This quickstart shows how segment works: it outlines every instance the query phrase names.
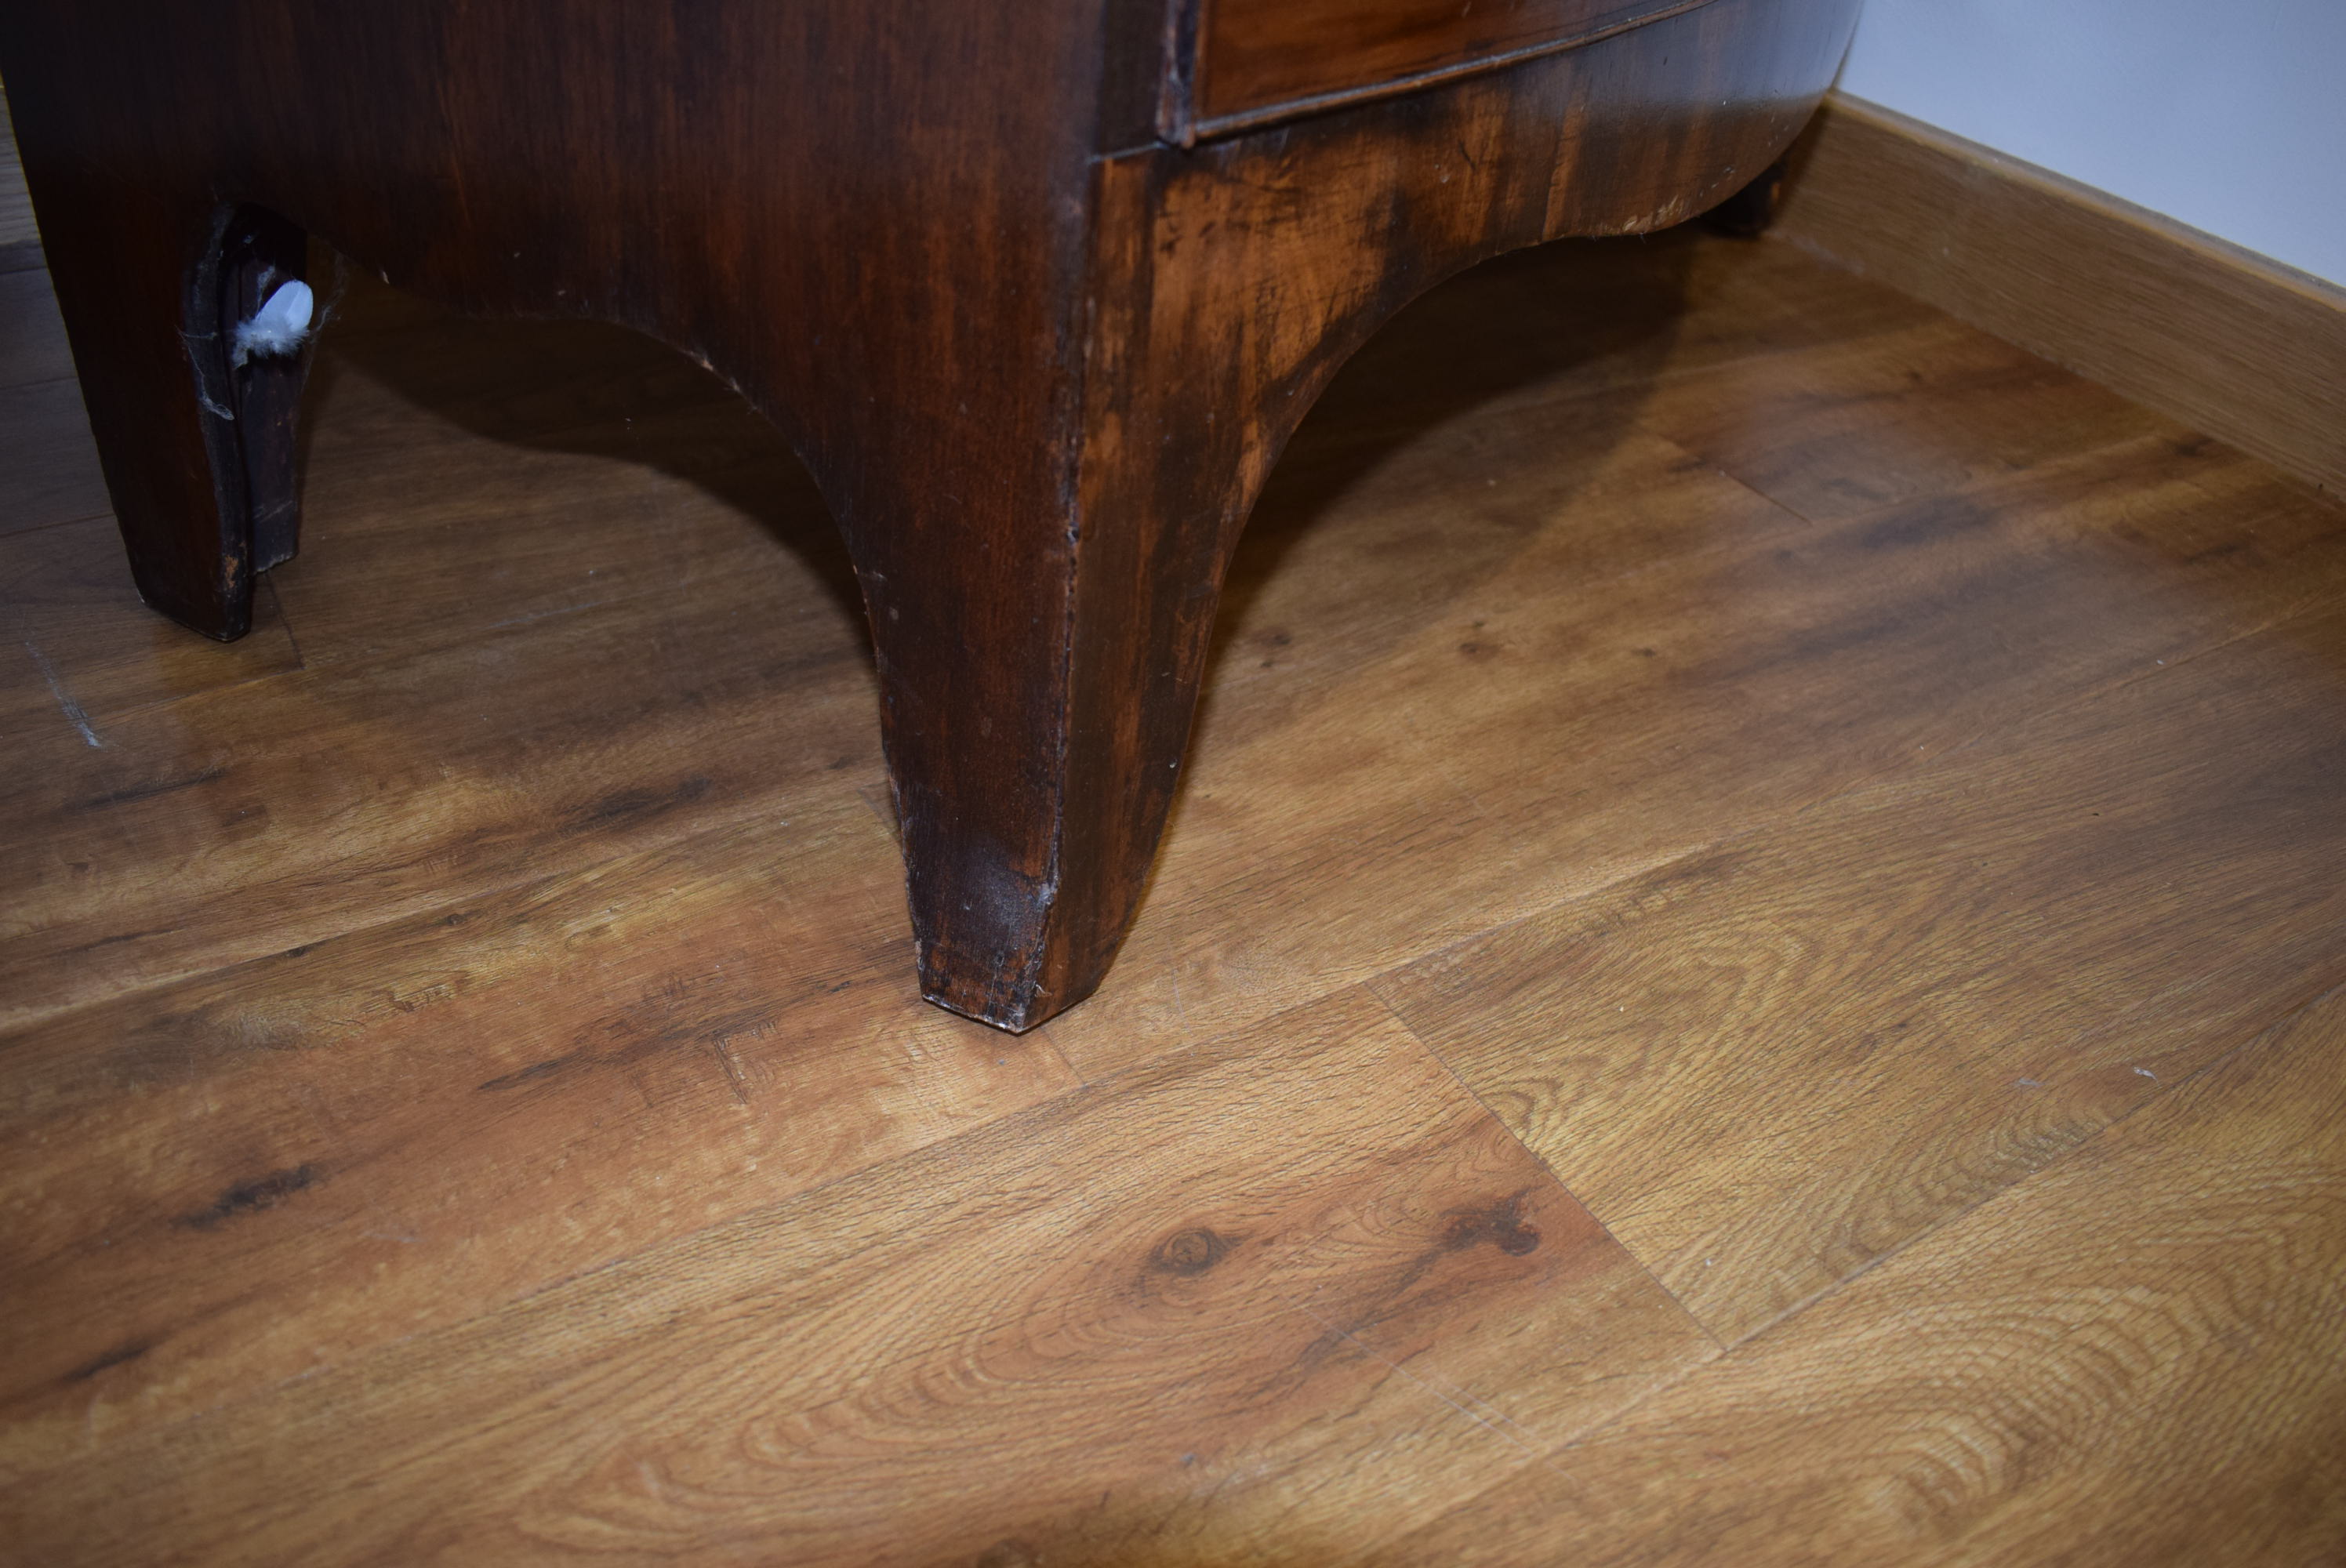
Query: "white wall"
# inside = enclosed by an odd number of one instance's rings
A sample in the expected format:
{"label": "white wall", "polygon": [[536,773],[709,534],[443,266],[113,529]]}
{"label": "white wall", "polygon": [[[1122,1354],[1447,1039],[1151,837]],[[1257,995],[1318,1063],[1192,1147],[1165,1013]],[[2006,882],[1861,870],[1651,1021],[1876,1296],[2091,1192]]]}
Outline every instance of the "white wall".
{"label": "white wall", "polygon": [[1840,87],[1846,91],[2106,191],[2325,279],[2346,285],[2346,0],[1867,0]]}

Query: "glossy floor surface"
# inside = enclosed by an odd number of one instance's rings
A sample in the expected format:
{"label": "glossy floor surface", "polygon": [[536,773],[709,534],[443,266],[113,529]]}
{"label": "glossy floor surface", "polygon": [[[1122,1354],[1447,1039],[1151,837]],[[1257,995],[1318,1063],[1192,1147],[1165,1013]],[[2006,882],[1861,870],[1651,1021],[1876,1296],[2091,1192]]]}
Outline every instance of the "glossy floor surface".
{"label": "glossy floor surface", "polygon": [[1351,366],[1278,470],[1236,568],[1185,793],[1137,927],[1096,999],[1020,1040],[917,1001],[865,644],[828,522],[789,453],[693,366],[614,331],[457,321],[359,281],[340,300],[314,389],[304,553],[270,580],[261,626],[233,647],[181,634],[134,602],[38,266],[0,277],[0,1556],[21,1563],[2337,1563],[2346,1553],[2346,508],[2089,384],[1791,250],[1678,234],[1509,258],[1429,296]]}

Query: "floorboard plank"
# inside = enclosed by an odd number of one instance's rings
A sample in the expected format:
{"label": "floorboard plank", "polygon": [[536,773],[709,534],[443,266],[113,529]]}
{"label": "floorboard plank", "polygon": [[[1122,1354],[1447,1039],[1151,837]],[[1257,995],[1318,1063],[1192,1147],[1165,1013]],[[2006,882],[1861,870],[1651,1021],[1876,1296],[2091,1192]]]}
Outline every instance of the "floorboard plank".
{"label": "floorboard plank", "polygon": [[1381,983],[1380,993],[1717,1335],[1736,1341],[2048,1161],[2346,976],[2346,597],[2338,604],[1964,747],[1933,764],[1431,959]]}
{"label": "floorboard plank", "polygon": [[1506,1461],[1596,1423],[1713,1349],[1688,1319],[1374,1002],[1355,993],[688,1237],[450,1329],[422,1335],[227,1410],[102,1448],[20,1490],[19,1546],[86,1559],[167,1537],[191,1558],[227,1549],[282,1560],[469,1561],[512,1555],[710,1556],[866,1564],[968,1561],[1241,1561],[1374,1535],[1429,1516]]}
{"label": "floorboard plank", "polygon": [[[1348,366],[1278,469],[1229,585],[1194,755],[1151,893],[1105,988],[1042,1033],[1015,1042],[917,1003],[861,610],[818,497],[778,436],[681,356],[592,324],[474,322],[351,277],[332,301],[310,404],[304,552],[268,579],[261,633],[222,649],[138,611],[103,507],[59,519],[80,425],[0,425],[0,1553],[41,1562],[626,1560],[1132,1565],[1406,1561],[2049,1562],[2220,1560],[2225,1530],[2280,1563],[2332,1556],[2336,1231],[2335,1027],[2270,1040],[2283,1087],[2212,1063],[2341,972],[2346,512],[2270,470],[1799,252],[1687,231],[1513,256],[1433,292]],[[32,286],[0,270],[0,364],[56,365]]]}
{"label": "floorboard plank", "polygon": [[1341,433],[1390,447],[1464,414],[1500,413],[1592,394],[1639,403],[1673,379],[1798,350],[1862,340],[1948,321],[1902,295],[1762,245],[1723,243],[1688,227],[1641,238],[1539,247],[1486,262],[1425,295],[1362,349],[1315,408],[1316,443]]}
{"label": "floorboard plank", "polygon": [[100,749],[61,725],[24,748],[29,766],[0,779],[0,807],[18,829],[0,848],[0,881],[14,890],[0,967],[0,1027],[21,1026],[47,1013],[260,956],[732,822],[782,816],[814,799],[844,799],[880,769],[872,670],[819,586],[804,590],[802,616],[770,609],[792,602],[791,565],[770,551],[762,566],[707,585],[688,615],[662,596],[645,596],[493,632],[411,658],[338,662],[134,712],[105,728]]}
{"label": "floorboard plank", "polygon": [[46,269],[35,268],[15,271],[0,271],[0,388],[12,388],[72,377],[75,373],[63,324]]}
{"label": "floorboard plank", "polygon": [[1818,522],[1840,521],[1933,497],[1972,493],[2003,479],[2125,442],[2160,438],[2178,443],[2199,441],[2193,433],[2025,352],[1956,322],[1936,319],[1903,331],[1836,341],[1761,360],[1741,359],[1657,382],[1638,411],[1638,421],[1790,509]]}
{"label": "floorboard plank", "polygon": [[12,657],[28,662],[36,678],[0,682],[0,746],[36,747],[53,741],[100,750],[117,720],[133,712],[301,668],[301,661],[273,594],[265,587],[256,597],[253,630],[240,642],[224,647],[176,626],[144,606],[134,589],[115,523],[110,515],[0,536],[0,627],[15,646]]}
{"label": "floorboard plank", "polygon": [[[311,664],[412,654],[640,595],[659,596],[680,619],[723,581],[747,575],[773,586],[776,612],[822,617],[844,653],[860,644],[862,606],[850,567],[819,495],[777,432],[700,368],[638,335],[591,323],[477,322],[413,306],[378,285],[353,285],[324,341],[306,412],[314,428],[308,459],[303,553],[272,577]],[[779,571],[809,574],[828,591],[801,603]]]}
{"label": "floorboard plank", "polygon": [[1618,1421],[1363,1560],[1400,1563],[1901,1563],[2130,1568],[2146,1563],[2322,1564],[2346,1560],[2346,1008],[2334,994],[1828,1298],[1639,1406]]}
{"label": "floorboard plank", "polygon": [[6,1322],[0,1336],[0,1473],[21,1471],[400,1338],[482,1314],[549,1284],[920,1147],[1076,1086],[1047,1044],[970,1028],[919,1001],[884,832],[852,799],[778,821],[741,825],[80,1010],[0,1040],[11,1091],[0,1112],[0,1248],[10,1260]]}
{"label": "floorboard plank", "polygon": [[0,535],[112,514],[76,381],[51,380],[0,389],[0,431],[7,432],[8,483],[0,488]]}

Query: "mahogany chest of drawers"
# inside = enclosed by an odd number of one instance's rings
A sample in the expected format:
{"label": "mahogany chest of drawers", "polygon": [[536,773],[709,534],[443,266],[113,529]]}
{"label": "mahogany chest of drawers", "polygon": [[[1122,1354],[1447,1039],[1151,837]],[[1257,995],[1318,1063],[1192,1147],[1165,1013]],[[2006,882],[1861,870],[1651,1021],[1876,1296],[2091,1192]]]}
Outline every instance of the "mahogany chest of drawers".
{"label": "mahogany chest of drawers", "polygon": [[1677,222],[1729,195],[1780,154],[1835,73],[1857,0],[618,0],[586,7],[536,1],[85,0],[0,8],[0,67],[109,488],[140,591],[155,608],[215,638],[248,626],[254,578],[297,546],[296,428],[310,334],[299,283],[311,236],[393,282],[474,311],[597,317],[643,331],[711,367],[788,434],[820,486],[855,560],[874,637],[924,991],[938,1003],[1015,1031],[1081,1000],[1104,975],[1138,898],[1178,779],[1225,562],[1269,466],[1338,362],[1414,294],[1480,258],[1560,235],[1628,232]]}

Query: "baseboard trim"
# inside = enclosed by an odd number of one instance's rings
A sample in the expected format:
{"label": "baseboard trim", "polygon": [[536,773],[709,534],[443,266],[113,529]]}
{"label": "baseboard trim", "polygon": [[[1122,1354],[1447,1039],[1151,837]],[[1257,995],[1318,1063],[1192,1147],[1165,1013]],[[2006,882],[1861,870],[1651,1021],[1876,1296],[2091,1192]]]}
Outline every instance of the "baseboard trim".
{"label": "baseboard trim", "polygon": [[1867,102],[1835,93],[1796,150],[1772,234],[1928,302],[2346,498],[2346,290],[2119,199]]}

